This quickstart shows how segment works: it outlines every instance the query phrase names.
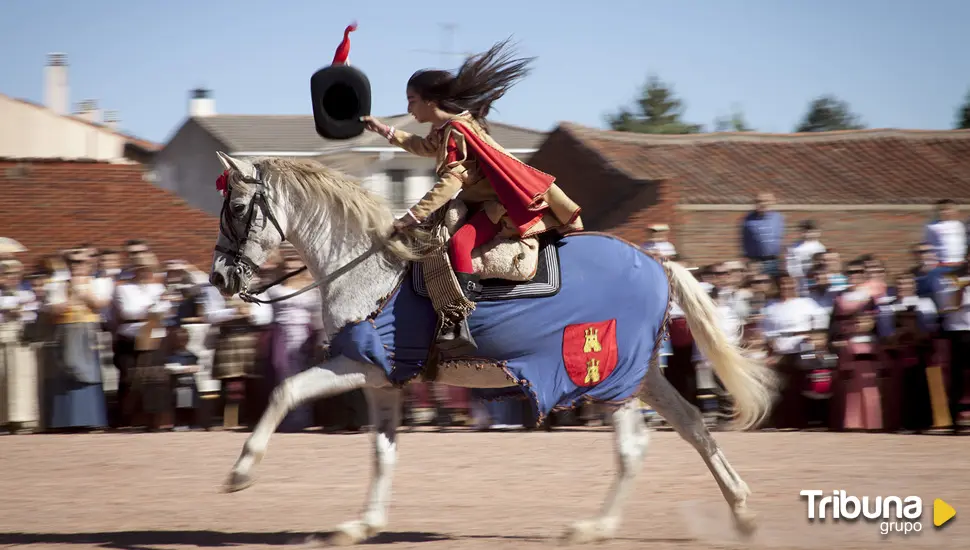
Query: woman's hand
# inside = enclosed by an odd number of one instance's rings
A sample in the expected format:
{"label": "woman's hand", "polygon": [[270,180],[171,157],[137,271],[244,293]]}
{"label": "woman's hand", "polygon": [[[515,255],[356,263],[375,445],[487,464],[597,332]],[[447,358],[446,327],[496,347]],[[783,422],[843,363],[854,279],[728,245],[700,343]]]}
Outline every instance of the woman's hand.
{"label": "woman's hand", "polygon": [[386,135],[389,127],[377,119],[371,116],[363,116],[359,119],[364,123],[366,130],[377,133],[382,135]]}
{"label": "woman's hand", "polygon": [[410,216],[406,214],[398,219],[394,221],[393,226],[394,232],[402,232],[414,225],[418,223]]}

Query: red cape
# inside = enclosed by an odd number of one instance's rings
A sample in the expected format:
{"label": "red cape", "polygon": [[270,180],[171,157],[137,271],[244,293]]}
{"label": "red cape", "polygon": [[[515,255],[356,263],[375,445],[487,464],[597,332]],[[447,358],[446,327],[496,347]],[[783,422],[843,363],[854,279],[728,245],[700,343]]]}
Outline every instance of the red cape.
{"label": "red cape", "polygon": [[464,136],[467,148],[476,156],[480,167],[521,235],[525,233],[541,220],[548,207],[544,202],[544,195],[555,181],[555,177],[540,171],[492,147],[459,121],[452,120],[448,123]]}

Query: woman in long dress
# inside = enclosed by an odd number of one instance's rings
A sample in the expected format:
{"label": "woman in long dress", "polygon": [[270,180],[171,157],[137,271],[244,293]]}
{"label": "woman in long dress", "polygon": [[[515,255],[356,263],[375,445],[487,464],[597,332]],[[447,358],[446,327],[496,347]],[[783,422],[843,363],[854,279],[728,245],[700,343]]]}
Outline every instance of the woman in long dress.
{"label": "woman in long dress", "polygon": [[67,257],[70,279],[55,282],[47,288],[47,305],[54,317],[54,356],[50,362],[46,387],[48,419],[46,425],[53,430],[95,429],[108,425],[97,334],[101,324],[100,312],[108,303],[107,297],[103,295],[91,274],[91,263],[77,252]]}
{"label": "woman in long dress", "polygon": [[876,315],[877,307],[874,298],[883,291],[883,285],[866,280],[863,262],[856,261],[849,264],[847,271],[849,288],[839,294],[835,300],[830,331],[830,341],[838,356],[837,374],[833,380],[833,393],[831,401],[830,429],[834,431],[849,430],[880,431],[883,427],[882,397],[879,386],[879,366],[885,364],[884,355],[875,337]]}

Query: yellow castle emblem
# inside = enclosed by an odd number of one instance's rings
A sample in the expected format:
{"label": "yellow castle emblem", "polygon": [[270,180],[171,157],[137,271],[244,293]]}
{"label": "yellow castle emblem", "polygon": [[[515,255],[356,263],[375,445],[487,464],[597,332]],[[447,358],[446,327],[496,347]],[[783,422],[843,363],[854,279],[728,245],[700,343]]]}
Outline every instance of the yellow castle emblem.
{"label": "yellow castle emblem", "polygon": [[594,384],[600,382],[600,373],[599,369],[600,363],[596,358],[590,358],[586,365],[587,369],[584,383],[588,384],[592,383]]}
{"label": "yellow castle emblem", "polygon": [[585,337],[585,341],[583,349],[584,353],[599,352],[602,350],[598,337],[598,330],[591,327],[586,329],[584,333]]}

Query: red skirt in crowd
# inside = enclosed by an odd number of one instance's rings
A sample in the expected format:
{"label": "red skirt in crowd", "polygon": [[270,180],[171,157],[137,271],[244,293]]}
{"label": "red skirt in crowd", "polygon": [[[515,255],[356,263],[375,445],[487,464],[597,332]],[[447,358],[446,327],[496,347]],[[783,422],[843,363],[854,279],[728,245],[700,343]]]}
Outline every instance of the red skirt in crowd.
{"label": "red skirt in crowd", "polygon": [[839,353],[836,375],[833,380],[833,391],[830,409],[830,429],[835,431],[850,430],[859,430],[874,431],[883,429],[883,419],[882,398],[879,381],[879,369],[886,359],[877,345],[871,342],[850,342]]}

